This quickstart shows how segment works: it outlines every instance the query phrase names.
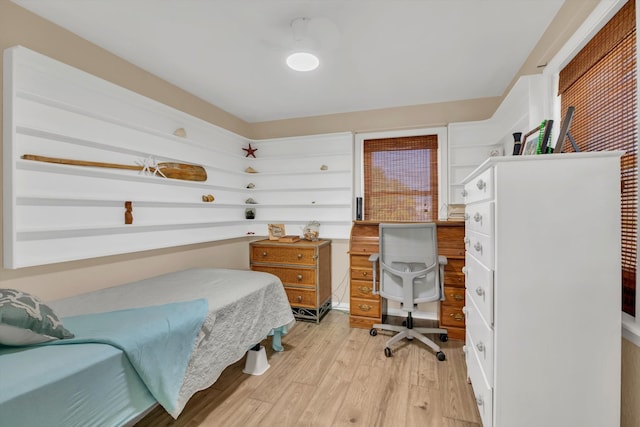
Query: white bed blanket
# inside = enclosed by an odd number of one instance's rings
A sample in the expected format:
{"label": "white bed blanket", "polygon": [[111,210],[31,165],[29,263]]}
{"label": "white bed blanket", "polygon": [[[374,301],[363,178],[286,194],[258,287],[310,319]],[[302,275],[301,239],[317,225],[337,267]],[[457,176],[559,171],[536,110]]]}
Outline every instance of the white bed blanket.
{"label": "white bed blanket", "polygon": [[191,396],[197,392],[212,385],[226,367],[243,357],[248,348],[264,339],[272,329],[293,323],[294,319],[286,294],[280,281],[276,276],[263,272],[223,269],[190,269],[56,301],[50,303],[51,307],[62,317],[163,304],[204,298],[208,300],[209,312],[198,338],[198,343],[190,361],[181,389],[176,410],[171,413],[174,418],[178,416]]}

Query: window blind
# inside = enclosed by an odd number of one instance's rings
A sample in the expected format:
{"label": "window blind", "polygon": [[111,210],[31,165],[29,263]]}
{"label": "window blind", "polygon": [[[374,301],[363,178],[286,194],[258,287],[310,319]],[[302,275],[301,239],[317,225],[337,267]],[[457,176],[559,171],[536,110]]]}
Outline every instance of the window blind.
{"label": "window blind", "polygon": [[[622,310],[635,317],[636,296],[638,172],[637,163],[638,148],[637,144],[636,65],[635,0],[631,0],[608,22],[560,73],[559,88],[563,113],[569,105],[576,108],[570,131],[580,151],[622,150],[626,152],[621,159],[621,186],[622,190],[621,207],[622,249]],[[570,144],[564,144],[564,152],[574,151]]]}
{"label": "window blind", "polygon": [[365,140],[363,146],[364,186],[364,219],[372,221],[405,221],[429,222],[437,220],[438,200],[438,158],[437,154],[438,144],[437,135],[418,136]]}

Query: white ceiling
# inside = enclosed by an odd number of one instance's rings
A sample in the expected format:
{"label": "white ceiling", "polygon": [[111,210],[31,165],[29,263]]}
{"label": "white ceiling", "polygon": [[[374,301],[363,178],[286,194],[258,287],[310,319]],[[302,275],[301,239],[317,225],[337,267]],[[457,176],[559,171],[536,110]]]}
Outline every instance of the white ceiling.
{"label": "white ceiling", "polygon": [[[502,95],[561,6],[564,0],[192,0],[12,0],[17,4],[57,24],[136,65],[248,122],[254,122],[497,96]],[[322,64],[315,72],[300,73],[288,70],[284,58],[294,43],[289,22],[298,17],[310,17],[309,36],[315,43]]]}

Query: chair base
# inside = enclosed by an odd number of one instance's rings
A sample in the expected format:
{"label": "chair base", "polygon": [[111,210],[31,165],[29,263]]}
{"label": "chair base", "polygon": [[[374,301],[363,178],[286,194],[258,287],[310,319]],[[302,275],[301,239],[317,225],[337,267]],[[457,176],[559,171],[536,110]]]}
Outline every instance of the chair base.
{"label": "chair base", "polygon": [[371,331],[371,335],[377,335],[377,333],[372,333],[377,329],[397,332],[394,336],[387,341],[386,345],[385,354],[389,357],[391,346],[396,343],[405,338],[409,340],[417,339],[432,349],[437,356],[439,360],[444,360],[444,354],[441,350],[440,346],[423,334],[439,334],[442,336],[447,336],[447,330],[442,328],[423,328],[425,327],[411,328],[405,326],[385,324],[373,324]]}

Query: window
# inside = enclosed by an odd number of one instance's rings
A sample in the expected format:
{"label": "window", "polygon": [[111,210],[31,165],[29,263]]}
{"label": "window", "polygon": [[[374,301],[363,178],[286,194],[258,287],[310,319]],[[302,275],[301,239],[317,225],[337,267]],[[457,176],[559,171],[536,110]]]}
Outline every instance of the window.
{"label": "window", "polygon": [[365,203],[364,220],[377,221],[418,221],[428,222],[437,220],[439,207],[438,188],[438,135],[422,135],[402,137],[364,140],[363,147],[364,195]]}
{"label": "window", "polygon": [[[620,10],[591,40],[560,73],[559,90],[563,112],[571,105],[577,109],[571,128],[571,133],[581,151],[622,150],[626,152],[621,161],[621,178],[622,198],[621,203],[622,235],[622,310],[634,317],[636,312],[636,292],[638,176],[637,163],[638,145],[636,94],[637,89],[636,74],[636,63],[635,0],[630,0]],[[569,143],[562,151],[574,151]]]}

